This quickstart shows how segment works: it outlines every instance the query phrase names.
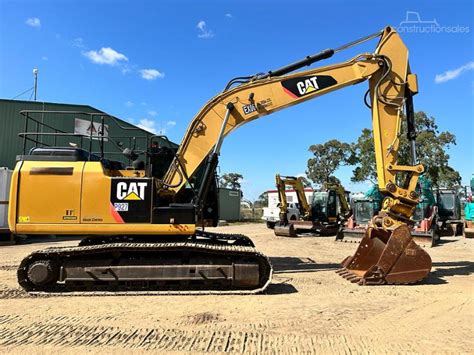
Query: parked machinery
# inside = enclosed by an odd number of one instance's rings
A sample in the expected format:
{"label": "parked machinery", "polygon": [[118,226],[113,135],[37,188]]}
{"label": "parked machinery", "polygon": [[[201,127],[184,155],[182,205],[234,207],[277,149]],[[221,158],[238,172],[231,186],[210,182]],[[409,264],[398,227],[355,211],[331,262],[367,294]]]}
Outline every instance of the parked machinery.
{"label": "parked machinery", "polygon": [[[417,191],[420,196],[420,201],[416,206],[414,213],[409,224],[413,238],[420,244],[424,246],[434,246],[440,239],[437,221],[438,221],[437,207],[429,180],[421,176],[417,187]],[[336,241],[355,242],[359,242],[373,217],[381,210],[383,202],[383,196],[375,184],[368,190],[363,199],[353,199],[352,204],[353,214],[348,220],[341,233],[336,236]]]}
{"label": "parked machinery", "polygon": [[383,197],[378,188],[377,185],[373,185],[362,197],[353,197],[351,200],[352,215],[348,219],[341,231],[341,233],[336,234],[336,241],[352,242],[356,242],[358,243],[365,233],[373,217],[381,210]]}
{"label": "parked machinery", "polygon": [[436,203],[438,210],[438,223],[440,231],[440,235],[458,236],[463,235],[464,223],[461,214],[462,210],[461,206],[460,191],[455,188],[450,189],[446,188],[441,188],[436,191]]}
{"label": "parked machinery", "polygon": [[[290,176],[281,176],[277,173],[276,178],[276,183],[280,204],[280,221],[275,225],[274,230],[275,235],[279,236],[296,237],[298,233],[307,233],[325,235],[337,234],[344,222],[350,214],[350,208],[346,199],[346,195],[343,187],[338,184],[325,184],[322,190],[313,192],[311,204],[306,200],[302,179]],[[288,220],[288,206],[285,191],[287,186],[291,186],[296,192],[300,209],[300,218],[293,220]]]}
{"label": "parked machinery", "polygon": [[425,246],[434,246],[439,242],[440,238],[438,222],[438,208],[433,192],[431,182],[423,176],[420,176],[417,190],[420,196],[420,201],[417,205],[412,219],[414,223],[412,227],[412,235],[418,244]]}

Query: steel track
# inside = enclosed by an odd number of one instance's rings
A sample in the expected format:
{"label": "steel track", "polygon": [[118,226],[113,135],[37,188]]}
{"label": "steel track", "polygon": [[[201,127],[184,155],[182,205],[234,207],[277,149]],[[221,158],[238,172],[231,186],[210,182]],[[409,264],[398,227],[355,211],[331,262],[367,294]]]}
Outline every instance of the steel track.
{"label": "steel track", "polygon": [[[256,294],[264,291],[270,285],[273,270],[269,258],[256,250],[252,242],[248,237],[241,235],[232,235],[215,233],[199,232],[197,236],[208,238],[204,240],[192,240],[176,242],[160,242],[146,243],[134,242],[104,243],[102,239],[101,244],[66,247],[53,247],[37,251],[24,258],[19,267],[17,273],[19,284],[29,293],[35,295],[49,295],[72,296],[85,295],[89,296],[104,295],[187,295],[214,294]],[[173,252],[208,254],[211,265],[212,260],[225,257],[232,258],[250,257],[257,261],[259,265],[260,282],[257,288],[249,289],[178,289],[162,289],[152,290],[127,288],[123,286],[118,289],[113,289],[113,285],[110,285],[110,290],[77,289],[79,285],[57,284],[47,286],[46,290],[39,289],[28,280],[27,274],[29,266],[37,260],[53,260],[57,262],[64,259],[79,258],[83,260],[105,253],[109,255],[122,252],[139,254],[144,252],[152,254],[163,255]]]}

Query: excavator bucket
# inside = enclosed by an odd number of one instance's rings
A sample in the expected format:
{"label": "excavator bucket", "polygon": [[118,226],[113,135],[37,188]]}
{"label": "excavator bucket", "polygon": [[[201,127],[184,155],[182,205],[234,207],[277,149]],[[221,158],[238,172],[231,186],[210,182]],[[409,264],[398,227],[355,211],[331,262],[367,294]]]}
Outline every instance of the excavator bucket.
{"label": "excavator bucket", "polygon": [[274,228],[274,232],[276,236],[293,237],[297,237],[297,235],[293,224],[289,224],[283,225],[276,224]]}
{"label": "excavator bucket", "polygon": [[391,232],[369,228],[362,239],[356,252],[353,256],[345,259],[342,263],[342,268],[336,272],[351,282],[361,285],[402,284],[410,284],[418,282],[427,276],[431,269],[432,263],[430,256],[412,240],[409,228],[405,225],[398,227]]}

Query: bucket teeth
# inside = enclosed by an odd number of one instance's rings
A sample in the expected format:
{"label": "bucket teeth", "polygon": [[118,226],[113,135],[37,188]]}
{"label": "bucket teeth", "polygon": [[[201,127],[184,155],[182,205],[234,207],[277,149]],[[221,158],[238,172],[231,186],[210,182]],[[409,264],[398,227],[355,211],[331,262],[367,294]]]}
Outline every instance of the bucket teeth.
{"label": "bucket teeth", "polygon": [[359,283],[360,285],[361,278],[345,268],[343,268],[336,271],[336,273],[339,274],[339,275],[352,283]]}
{"label": "bucket teeth", "polygon": [[361,279],[359,277],[353,274],[353,275],[346,277],[347,280],[352,282],[357,279],[357,280]]}

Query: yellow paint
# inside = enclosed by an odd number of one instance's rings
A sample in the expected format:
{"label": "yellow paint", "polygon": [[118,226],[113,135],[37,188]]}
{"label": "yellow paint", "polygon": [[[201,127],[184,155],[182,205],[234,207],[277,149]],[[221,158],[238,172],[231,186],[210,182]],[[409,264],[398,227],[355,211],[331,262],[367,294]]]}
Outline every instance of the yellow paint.
{"label": "yellow paint", "polygon": [[82,223],[101,224],[113,224],[117,223],[110,212],[110,203],[111,181],[112,179],[108,171],[104,170],[100,162],[87,162],[84,167],[83,172],[82,200],[80,217],[81,221],[85,218],[90,220]]}
{"label": "yellow paint", "polygon": [[16,229],[18,234],[55,234],[78,235],[101,235],[108,234],[112,235],[117,234],[142,235],[170,235],[187,234],[192,235],[195,231],[195,225],[191,224],[118,224],[83,224],[35,224],[17,224]]}
{"label": "yellow paint", "polygon": [[[19,172],[21,187],[18,192],[17,213],[18,216],[29,216],[29,223],[58,223],[62,224],[77,223],[76,220],[62,219],[67,210],[81,211],[81,196],[82,172],[85,162],[67,162],[57,161],[53,162],[37,161],[24,161]],[[40,168],[59,168],[57,167],[69,168],[73,168],[72,175],[31,174],[31,171]],[[27,223],[19,219],[17,223]]]}

